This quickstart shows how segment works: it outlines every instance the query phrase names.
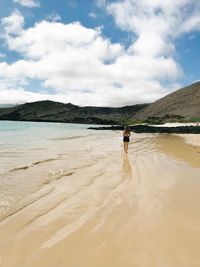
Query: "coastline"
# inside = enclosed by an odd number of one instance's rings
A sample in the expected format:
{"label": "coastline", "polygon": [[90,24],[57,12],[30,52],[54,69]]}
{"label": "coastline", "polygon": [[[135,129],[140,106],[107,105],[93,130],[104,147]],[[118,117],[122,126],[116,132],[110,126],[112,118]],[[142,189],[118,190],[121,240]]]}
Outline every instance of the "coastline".
{"label": "coastline", "polygon": [[[136,133],[148,133],[173,134],[200,134],[200,126],[186,125],[182,125],[180,126],[175,124],[172,126],[165,126],[165,124],[161,125],[140,124],[135,125],[129,125],[130,130]],[[113,126],[90,127],[87,129],[96,130],[112,130],[114,131],[123,130],[124,126],[112,125]]]}
{"label": "coastline", "polygon": [[[200,222],[200,217],[197,212],[200,199],[198,190],[200,183],[199,179],[200,165],[194,159],[197,155],[195,150],[191,150],[190,159],[184,156],[188,154],[189,145],[180,136],[168,135],[154,135],[150,134],[138,135],[134,134],[131,139],[128,156],[124,156],[119,150],[113,153],[89,166],[80,169],[74,174],[51,183],[45,186],[45,191],[40,191],[29,197],[29,203],[19,211],[0,222],[0,262],[2,267],[31,267],[35,266],[42,267],[46,266],[51,267],[58,265],[59,267],[74,266],[88,267],[89,266],[130,267],[135,265],[140,267],[171,266],[175,267],[184,266],[197,267],[200,263],[200,257],[198,251],[200,244],[199,226]],[[177,154],[176,147],[172,146],[175,141],[179,146],[181,153]]]}
{"label": "coastline", "polygon": [[184,138],[186,143],[191,144],[189,145],[200,147],[200,135],[192,134],[188,134],[184,135],[177,135],[182,137]]}
{"label": "coastline", "polygon": [[[189,145],[200,147],[200,135],[196,134],[177,134],[177,136],[180,136],[184,138],[186,143],[191,144]],[[166,123],[162,126],[169,127],[187,126],[193,126],[193,127],[197,126],[197,123],[193,123],[189,122],[191,123]]]}
{"label": "coastline", "polygon": [[0,218],[8,212],[13,212],[16,205],[29,195],[36,192],[45,185],[60,179],[65,176],[69,176],[75,173],[76,171],[96,162],[116,150],[119,150],[119,142],[117,134],[111,131],[102,133],[88,130],[86,125],[79,125],[40,123],[29,123],[9,122],[7,123],[1,123],[0,140],[0,203]]}

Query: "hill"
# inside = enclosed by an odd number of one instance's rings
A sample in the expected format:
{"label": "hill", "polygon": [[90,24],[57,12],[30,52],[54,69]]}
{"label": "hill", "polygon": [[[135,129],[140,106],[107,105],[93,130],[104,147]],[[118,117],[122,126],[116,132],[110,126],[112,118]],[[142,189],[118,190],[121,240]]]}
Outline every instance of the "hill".
{"label": "hill", "polygon": [[149,117],[162,117],[165,119],[173,120],[174,119],[181,119],[181,118],[190,120],[191,119],[200,118],[200,82],[198,82],[191,85],[178,90],[162,98],[151,104],[141,111],[134,115],[134,118],[141,119],[146,119]]}
{"label": "hill", "polygon": [[101,107],[81,107],[70,103],[66,104],[46,100],[23,104],[18,106],[6,108],[0,108],[0,120],[36,121],[56,122],[77,123],[100,124],[130,124],[135,121],[158,122],[184,120],[192,121],[193,120],[200,120],[200,81],[191,85],[178,90],[162,98],[151,104],[143,104],[123,107],[119,108]]}
{"label": "hill", "polygon": [[50,101],[40,101],[29,103],[24,104],[10,108],[6,108],[0,109],[0,120],[6,120],[29,121],[38,121],[55,122],[78,123],[101,124],[119,124],[128,123],[133,116],[139,111],[145,108],[147,104],[136,105],[123,107],[119,108],[99,107],[82,107],[71,104],[70,103],[66,104]]}

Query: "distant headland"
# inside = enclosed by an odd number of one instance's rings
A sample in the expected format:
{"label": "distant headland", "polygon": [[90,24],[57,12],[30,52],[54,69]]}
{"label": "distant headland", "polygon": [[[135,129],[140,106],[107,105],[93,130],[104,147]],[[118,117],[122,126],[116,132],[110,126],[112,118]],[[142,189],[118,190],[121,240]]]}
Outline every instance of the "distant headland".
{"label": "distant headland", "polygon": [[146,104],[148,103],[122,107],[97,107],[91,106],[81,107],[70,103],[66,104],[47,100],[28,103],[12,107],[0,108],[0,120],[27,121],[53,122],[72,123],[96,124],[103,125],[119,125],[130,124],[132,125],[140,123],[155,124],[161,124],[167,122],[196,122],[200,121],[200,81],[189,86],[180,89],[152,103]]}

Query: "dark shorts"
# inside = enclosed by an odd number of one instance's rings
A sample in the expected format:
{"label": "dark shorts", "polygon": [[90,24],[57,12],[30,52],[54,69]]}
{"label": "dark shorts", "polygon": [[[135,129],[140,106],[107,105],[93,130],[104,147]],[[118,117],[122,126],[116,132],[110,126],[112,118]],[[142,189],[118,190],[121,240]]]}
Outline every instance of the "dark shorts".
{"label": "dark shorts", "polygon": [[130,140],[129,141],[129,136],[124,136],[123,138],[123,142],[129,142]]}

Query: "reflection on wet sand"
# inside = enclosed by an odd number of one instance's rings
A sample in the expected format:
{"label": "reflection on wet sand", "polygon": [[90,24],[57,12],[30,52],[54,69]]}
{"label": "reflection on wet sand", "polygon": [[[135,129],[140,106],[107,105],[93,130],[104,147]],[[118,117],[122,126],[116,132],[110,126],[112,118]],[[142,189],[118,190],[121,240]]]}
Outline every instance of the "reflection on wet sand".
{"label": "reflection on wet sand", "polygon": [[200,183],[200,169],[193,167],[189,160],[179,163],[174,153],[173,143],[184,150],[185,145],[181,137],[176,140],[157,136],[150,135],[146,138],[138,137],[138,142],[131,143],[130,154],[121,158],[120,153],[113,154],[107,158],[80,170],[73,174],[58,181],[54,185],[53,190],[33,202],[20,211],[0,223],[0,257],[2,261],[2,267],[52,267],[56,266],[63,267],[143,267],[200,267],[199,249],[200,245],[200,216],[198,212],[200,199],[199,191]]}
{"label": "reflection on wet sand", "polygon": [[123,167],[122,165],[123,175],[126,177],[131,177],[132,175],[132,166],[129,159],[127,155],[126,154],[123,158]]}
{"label": "reflection on wet sand", "polygon": [[200,146],[189,145],[184,142],[183,141],[183,137],[177,136],[178,135],[162,134],[164,135],[159,135],[157,139],[156,138],[156,142],[158,145],[160,150],[165,153],[181,161],[184,161],[188,163],[192,166],[196,168],[200,168]]}

